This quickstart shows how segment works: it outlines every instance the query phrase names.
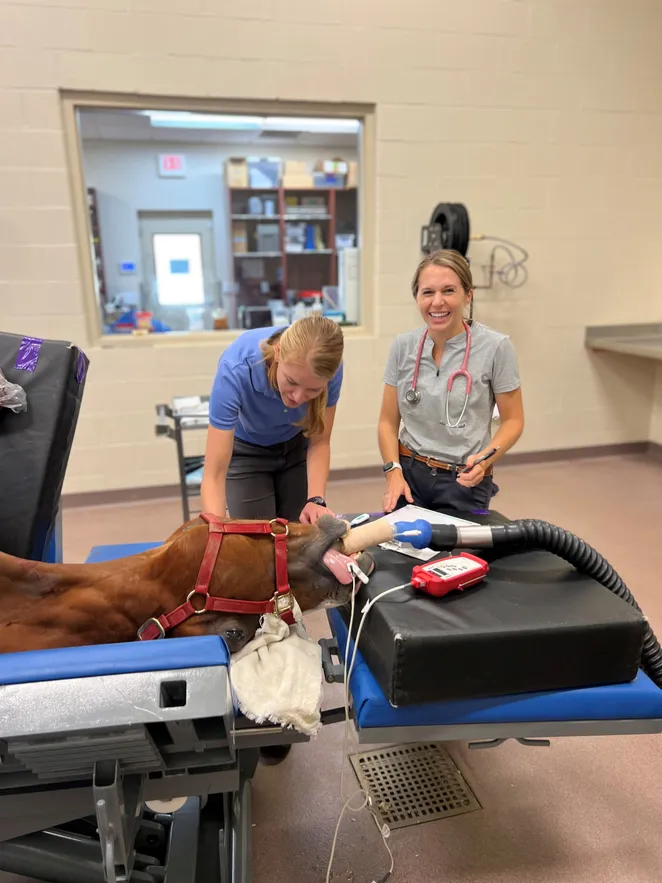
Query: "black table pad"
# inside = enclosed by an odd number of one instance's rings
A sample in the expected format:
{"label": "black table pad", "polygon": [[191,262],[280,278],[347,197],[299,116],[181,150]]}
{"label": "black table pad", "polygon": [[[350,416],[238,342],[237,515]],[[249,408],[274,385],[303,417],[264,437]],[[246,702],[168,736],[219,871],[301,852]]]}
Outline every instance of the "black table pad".
{"label": "black table pad", "polygon": [[[623,600],[552,553],[536,551],[499,555],[492,550],[469,550],[489,561],[490,571],[482,583],[436,600],[409,587],[378,600],[369,612],[360,637],[360,651],[388,700],[396,706],[460,698],[481,697],[628,682],[636,676],[641,658],[645,624],[643,616]],[[421,561],[377,547],[371,550],[377,564],[368,586],[363,586],[357,595],[353,634],[358,626],[363,605],[386,589],[409,581],[413,567]],[[507,521],[499,512],[483,516],[453,513],[479,523],[497,523]],[[348,606],[340,611],[347,625],[350,612]]]}
{"label": "black table pad", "polygon": [[60,504],[60,497],[80,410],[89,361],[79,348],[66,341],[37,339],[0,331],[0,368],[7,379],[23,388],[27,397],[27,411],[18,413],[0,407],[0,551],[24,558],[41,560],[47,548]]}

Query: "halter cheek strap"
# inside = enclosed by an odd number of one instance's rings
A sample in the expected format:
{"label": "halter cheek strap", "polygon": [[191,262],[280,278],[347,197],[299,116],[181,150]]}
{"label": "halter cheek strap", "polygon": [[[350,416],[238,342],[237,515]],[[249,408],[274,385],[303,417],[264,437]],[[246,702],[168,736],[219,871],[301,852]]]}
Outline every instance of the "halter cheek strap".
{"label": "halter cheek strap", "polygon": [[[287,520],[278,518],[265,522],[225,522],[210,514],[204,513],[199,516],[209,525],[209,535],[194,589],[188,595],[185,602],[167,614],[147,620],[137,631],[139,640],[151,640],[165,637],[166,633],[193,616],[208,612],[261,615],[274,612],[289,625],[294,625],[293,598],[288,578],[287,555],[287,538],[289,531]],[[267,601],[247,601],[211,596],[208,591],[215,568],[223,539],[226,534],[257,535],[271,535],[274,539],[274,548],[276,591],[273,597]],[[274,529],[277,524],[285,528],[277,534]]]}

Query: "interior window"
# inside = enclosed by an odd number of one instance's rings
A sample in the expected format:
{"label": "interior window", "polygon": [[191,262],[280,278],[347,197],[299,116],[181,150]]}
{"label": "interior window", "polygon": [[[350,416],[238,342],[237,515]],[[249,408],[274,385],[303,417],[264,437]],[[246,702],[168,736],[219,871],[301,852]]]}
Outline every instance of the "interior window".
{"label": "interior window", "polygon": [[84,107],[76,110],[87,194],[96,299],[104,335],[209,332],[288,323],[312,311],[322,312],[345,326],[361,322],[359,279],[361,236],[359,209],[361,120],[341,117],[221,114],[155,110],[122,110]]}

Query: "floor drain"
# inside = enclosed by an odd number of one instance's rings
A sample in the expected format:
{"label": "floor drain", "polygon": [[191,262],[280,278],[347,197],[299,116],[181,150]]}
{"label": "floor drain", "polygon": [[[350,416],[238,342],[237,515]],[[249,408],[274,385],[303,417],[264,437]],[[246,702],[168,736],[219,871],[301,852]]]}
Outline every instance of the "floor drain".
{"label": "floor drain", "polygon": [[474,811],[482,808],[446,749],[439,743],[414,743],[351,755],[350,759],[361,786],[371,795],[374,809],[382,824],[386,823],[391,828],[405,827]]}

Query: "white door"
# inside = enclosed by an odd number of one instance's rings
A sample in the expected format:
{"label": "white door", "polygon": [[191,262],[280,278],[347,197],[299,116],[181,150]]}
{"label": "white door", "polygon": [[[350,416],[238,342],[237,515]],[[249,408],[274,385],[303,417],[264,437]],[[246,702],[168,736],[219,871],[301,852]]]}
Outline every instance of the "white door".
{"label": "white door", "polygon": [[212,327],[211,311],[218,303],[216,266],[214,248],[212,213],[139,213],[139,225],[141,245],[144,308],[175,330],[199,330]]}

